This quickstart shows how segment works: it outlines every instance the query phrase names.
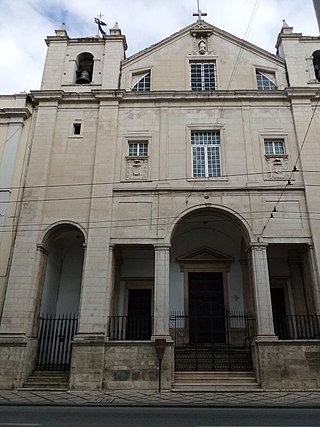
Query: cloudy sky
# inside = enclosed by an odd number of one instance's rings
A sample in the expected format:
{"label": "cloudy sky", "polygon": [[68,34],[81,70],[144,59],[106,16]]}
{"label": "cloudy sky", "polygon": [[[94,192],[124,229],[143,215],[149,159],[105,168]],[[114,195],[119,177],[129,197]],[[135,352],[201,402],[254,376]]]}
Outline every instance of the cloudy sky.
{"label": "cloudy sky", "polygon": [[[197,8],[197,0],[0,0],[0,94],[10,94],[39,89],[46,50],[44,39],[49,35],[54,35],[54,30],[60,27],[64,21],[69,37],[87,37],[96,36],[97,30],[93,18],[101,13],[109,29],[117,22],[126,36],[129,47],[127,57],[192,23],[195,19],[193,15]],[[208,14],[206,21],[237,36],[275,53],[274,45],[284,18],[295,32],[317,36],[319,32],[311,0],[200,0],[200,9]]]}

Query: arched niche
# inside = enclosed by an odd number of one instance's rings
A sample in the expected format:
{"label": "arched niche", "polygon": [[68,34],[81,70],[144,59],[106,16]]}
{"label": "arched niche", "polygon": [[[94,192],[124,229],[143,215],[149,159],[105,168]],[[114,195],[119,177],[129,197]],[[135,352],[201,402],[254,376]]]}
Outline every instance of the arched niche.
{"label": "arched niche", "polygon": [[77,68],[76,71],[76,84],[90,84],[92,81],[94,62],[94,57],[91,53],[87,52],[83,52],[77,56],[76,63]]}
{"label": "arched niche", "polygon": [[70,313],[78,314],[81,289],[84,254],[84,236],[81,230],[75,226],[70,224],[60,224],[49,231],[44,238],[43,243],[47,251],[47,256],[44,279],[40,313],[53,313],[57,314]]}

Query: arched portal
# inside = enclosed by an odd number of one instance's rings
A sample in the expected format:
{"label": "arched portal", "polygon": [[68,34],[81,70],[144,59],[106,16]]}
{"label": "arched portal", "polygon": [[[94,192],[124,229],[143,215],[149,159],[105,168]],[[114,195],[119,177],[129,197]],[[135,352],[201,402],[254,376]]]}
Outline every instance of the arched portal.
{"label": "arched portal", "polygon": [[42,299],[40,312],[61,314],[66,313],[73,313],[78,314],[81,287],[84,252],[84,237],[81,231],[73,225],[65,224],[56,227],[48,232],[44,241],[48,251]]}
{"label": "arched portal", "polygon": [[181,311],[188,314],[190,310],[188,302],[187,276],[186,272],[220,272],[222,276],[224,294],[222,299],[225,309],[238,312],[246,310],[246,305],[243,288],[249,284],[244,280],[243,267],[246,263],[246,242],[248,237],[240,226],[237,219],[215,209],[200,209],[185,216],[178,222],[173,231],[171,242],[172,253],[171,270],[173,274],[171,282],[176,284],[172,290],[171,309]]}
{"label": "arched portal", "polygon": [[[177,223],[172,233],[171,246],[170,287],[170,307],[176,343],[176,370],[248,370],[252,369],[249,342],[248,312],[253,313],[253,301],[248,269],[246,250],[248,238],[245,228],[236,217],[219,209],[203,208],[187,214]],[[190,349],[186,358],[186,348]]]}
{"label": "arched portal", "polygon": [[47,252],[47,256],[39,318],[39,338],[38,353],[36,365],[36,370],[69,370],[71,357],[71,343],[77,327],[82,278],[84,254],[84,237],[80,229],[71,224],[62,224],[50,230],[46,235],[43,242]]}

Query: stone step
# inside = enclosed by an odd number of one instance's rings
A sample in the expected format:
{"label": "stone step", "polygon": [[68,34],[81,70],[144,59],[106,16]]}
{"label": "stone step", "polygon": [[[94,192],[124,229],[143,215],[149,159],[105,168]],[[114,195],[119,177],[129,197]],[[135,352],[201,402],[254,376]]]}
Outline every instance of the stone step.
{"label": "stone step", "polygon": [[24,382],[23,389],[26,390],[26,389],[33,390],[67,390],[69,385],[69,372],[49,371],[36,371],[31,374],[25,383]]}
{"label": "stone step", "polygon": [[174,382],[172,387],[172,391],[187,391],[191,392],[212,391],[242,391],[259,390],[260,388],[253,373],[247,372],[175,372]]}

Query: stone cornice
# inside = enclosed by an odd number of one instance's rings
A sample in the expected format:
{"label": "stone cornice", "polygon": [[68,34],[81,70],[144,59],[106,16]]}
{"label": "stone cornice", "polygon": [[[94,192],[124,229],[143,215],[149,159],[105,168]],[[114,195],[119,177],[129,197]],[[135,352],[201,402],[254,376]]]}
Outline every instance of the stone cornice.
{"label": "stone cornice", "polygon": [[29,108],[3,108],[5,109],[0,109],[0,117],[3,118],[21,118],[25,120],[25,119],[29,118],[32,114],[32,113]]}
{"label": "stone cornice", "polygon": [[263,101],[264,102],[268,101],[273,102],[275,101],[283,103],[286,99],[287,95],[286,90],[263,91],[253,90],[245,90],[220,90],[204,92],[197,92],[188,90],[184,91],[161,91],[139,92],[125,92],[122,97],[122,101],[129,102],[163,102],[167,100],[171,102],[176,100],[177,102],[184,101],[190,102],[197,101],[205,102],[217,100],[220,104],[221,101],[226,102],[250,101],[259,102]]}
{"label": "stone cornice", "polygon": [[[199,188],[189,186],[184,188],[182,187],[156,187],[156,184],[152,187],[141,186],[137,185],[133,186],[132,183],[124,183],[123,187],[113,187],[113,193],[122,193],[126,192],[131,194],[150,193],[156,194],[165,192],[166,193],[183,193],[190,194],[190,190],[193,193],[206,193],[211,192],[215,194],[220,193],[235,193],[233,192],[244,194],[256,192],[265,192],[269,193],[271,192],[278,193],[284,191],[284,185],[282,182],[282,186],[277,187],[273,186],[270,187],[262,185],[254,187],[225,187],[217,186],[213,180],[212,182],[208,181],[207,185],[204,189],[203,187]],[[305,188],[302,186],[288,186],[285,188],[285,192],[304,192]]]}

